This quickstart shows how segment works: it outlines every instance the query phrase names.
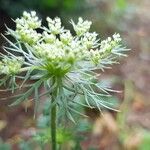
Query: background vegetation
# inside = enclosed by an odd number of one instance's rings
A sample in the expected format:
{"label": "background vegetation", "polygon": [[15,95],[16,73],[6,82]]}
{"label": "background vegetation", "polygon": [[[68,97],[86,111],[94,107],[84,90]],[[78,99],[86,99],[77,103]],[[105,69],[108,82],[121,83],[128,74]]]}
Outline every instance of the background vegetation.
{"label": "background vegetation", "polygon": [[[122,60],[121,65],[116,65],[110,70],[106,70],[104,73],[100,72],[101,74],[100,78],[108,83],[113,80],[113,88],[124,92],[114,95],[111,101],[115,104],[118,105],[121,112],[117,113],[110,111],[103,110],[103,116],[99,117],[98,110],[84,110],[89,117],[90,118],[84,118],[77,116],[78,120],[78,124],[70,130],[66,131],[62,128],[59,129],[58,138],[59,143],[65,143],[64,148],[65,150],[69,149],[79,150],[81,149],[86,150],[90,149],[103,150],[121,150],[125,149],[130,150],[150,150],[150,96],[149,92],[150,88],[149,83],[150,69],[149,71],[150,55],[149,51],[150,43],[149,35],[150,37],[150,18],[149,14],[150,4],[149,0],[91,0],[93,1],[87,0],[35,0],[30,1],[24,0],[0,0],[0,32],[5,33],[5,23],[8,27],[15,28],[12,19],[20,16],[24,10],[35,10],[41,18],[47,16],[53,17],[58,16],[62,18],[64,25],[70,18],[75,20],[80,16],[93,22],[93,31],[95,30],[100,34],[102,38],[111,35],[115,32],[119,32],[123,36],[125,44],[132,49],[128,58]],[[49,116],[48,118],[48,106],[46,101],[42,101],[35,120],[33,117],[33,103],[29,101],[18,107],[7,107],[10,103],[9,98],[10,93],[7,93],[0,90],[0,138],[1,136],[0,145],[0,150],[25,150],[42,149],[43,143],[46,144],[49,137],[47,137]],[[0,43],[2,46],[5,42],[1,37]],[[6,95],[8,99],[2,100]],[[72,131],[77,131],[77,135]],[[70,124],[70,127],[75,125]],[[77,108],[82,110],[84,108]]]}

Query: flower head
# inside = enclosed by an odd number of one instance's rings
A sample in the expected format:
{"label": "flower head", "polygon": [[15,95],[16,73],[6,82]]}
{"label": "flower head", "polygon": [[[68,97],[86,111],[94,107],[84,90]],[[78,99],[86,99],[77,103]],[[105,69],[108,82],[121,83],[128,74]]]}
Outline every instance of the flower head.
{"label": "flower head", "polygon": [[86,49],[96,48],[98,46],[98,42],[97,35],[99,35],[95,32],[92,33],[86,32],[83,36],[81,40],[82,40],[82,44],[86,46],[88,48]]}
{"label": "flower head", "polygon": [[60,18],[57,17],[52,20],[51,18],[47,17],[46,20],[47,20],[49,29],[52,34],[56,34],[56,35],[61,33],[63,29],[61,26],[61,22]]}
{"label": "flower head", "polygon": [[16,22],[16,26],[17,30],[26,29],[31,29],[29,28],[34,29],[39,28],[41,26],[41,22],[37,16],[35,11],[31,11],[31,13],[29,13],[25,11],[24,10],[23,15],[21,18],[18,18],[14,21]]}
{"label": "flower head", "polygon": [[106,52],[110,51],[116,47],[118,46],[121,41],[120,34],[114,34],[113,36],[113,40],[111,37],[109,37],[105,40],[101,41],[100,46],[100,51],[102,52]]}
{"label": "flower head", "polygon": [[[31,65],[41,65],[41,67],[49,65],[53,65],[47,70],[50,71],[50,68],[54,70],[54,69],[58,70],[58,68],[61,70],[65,70],[66,65],[70,66],[70,70],[81,61],[80,67],[82,68],[84,65],[84,63],[95,64],[97,67],[101,60],[101,59],[109,55],[112,55],[112,53],[117,53],[112,50],[115,49],[120,45],[121,39],[119,34],[114,34],[112,38],[108,37],[106,40],[100,41],[96,32],[89,32],[92,22],[87,20],[84,21],[80,16],[76,25],[72,20],[71,23],[76,33],[76,35],[71,34],[70,30],[67,30],[62,27],[61,19],[57,17],[53,19],[49,17],[46,18],[49,27],[41,27],[41,21],[37,18],[36,12],[32,11],[31,13],[24,12],[23,17],[16,19],[16,26],[15,37],[21,44],[24,43],[28,53],[26,55],[26,51],[22,53]],[[37,32],[36,28],[40,28],[44,31],[41,33]],[[36,63],[38,59],[40,63]],[[29,55],[32,54],[33,58]],[[86,67],[89,68],[89,66]]]}
{"label": "flower head", "polygon": [[29,13],[25,11],[24,10],[23,15],[21,18],[18,18],[15,20],[16,24],[16,31],[17,35],[21,41],[22,40],[24,42],[26,42],[32,44],[38,41],[41,36],[41,34],[36,32],[36,30],[33,30],[39,28],[41,26],[41,22],[37,16],[36,17],[36,13],[35,11],[31,11],[31,13]]}
{"label": "flower head", "polygon": [[113,36],[114,41],[117,42],[121,42],[122,39],[121,38],[119,33],[116,34],[116,32]]}
{"label": "flower head", "polygon": [[64,44],[68,44],[73,40],[73,36],[71,34],[69,30],[67,31],[63,32],[65,33],[60,34],[60,39]]}
{"label": "flower head", "polygon": [[20,30],[17,30],[16,33],[20,36],[18,36],[20,40],[27,43],[31,45],[36,43],[37,42],[38,42],[42,35],[39,33],[36,32],[38,31],[31,29],[24,29]]}
{"label": "flower head", "polygon": [[[60,18],[56,17],[57,18],[52,19],[48,17],[46,18],[48,25],[48,27],[41,26],[41,22],[35,12],[31,11],[30,13],[24,12],[22,17],[16,19],[16,30],[14,31],[8,28],[8,33],[13,36],[16,40],[16,42],[12,42],[4,36],[5,39],[9,42],[10,46],[4,47],[5,51],[8,55],[1,55],[2,59],[0,62],[0,74],[6,75],[6,77],[0,79],[0,86],[8,82],[13,92],[17,88],[14,86],[19,86],[15,82],[17,77],[18,79],[23,80],[21,85],[19,88],[22,88],[24,84],[27,80],[32,80],[31,84],[27,85],[28,90],[20,96],[17,100],[14,105],[27,99],[31,96],[34,91],[35,95],[34,99],[36,99],[38,103],[38,98],[42,95],[47,96],[51,95],[56,92],[58,95],[54,101],[54,105],[58,105],[61,109],[61,107],[65,108],[71,119],[71,113],[68,112],[70,110],[75,110],[72,112],[78,112],[71,106],[74,106],[74,103],[79,104],[78,99],[74,99],[80,95],[85,96],[85,101],[84,105],[93,108],[97,108],[100,110],[102,106],[111,109],[109,104],[107,107],[108,102],[106,102],[104,96],[109,96],[110,89],[103,84],[95,83],[98,81],[96,72],[93,70],[98,69],[104,70],[103,69],[116,62],[116,56],[124,56],[124,52],[128,51],[120,45],[121,39],[119,34],[115,34],[111,37],[109,37],[105,40],[100,41],[96,32],[89,32],[92,21],[84,20],[80,17],[77,23],[70,21],[76,34],[72,34],[70,30],[64,29],[61,22]],[[42,85],[44,85],[45,94],[37,94]],[[36,29],[40,27],[40,32]],[[22,77],[23,74],[26,77]]]}
{"label": "flower head", "polygon": [[75,31],[78,36],[80,36],[89,31],[90,27],[92,23],[92,22],[87,20],[85,21],[80,17],[78,18],[78,22],[76,25],[72,20],[71,22]]}
{"label": "flower head", "polygon": [[24,61],[22,57],[18,57],[14,59],[13,57],[13,59],[6,57],[0,62],[0,70],[1,74],[7,74],[5,75],[14,74],[20,73],[19,72],[23,64],[23,60]]}
{"label": "flower head", "polygon": [[44,30],[43,35],[44,41],[47,43],[51,43],[51,44],[55,42],[56,40],[56,36],[54,34],[50,34],[45,31]]}

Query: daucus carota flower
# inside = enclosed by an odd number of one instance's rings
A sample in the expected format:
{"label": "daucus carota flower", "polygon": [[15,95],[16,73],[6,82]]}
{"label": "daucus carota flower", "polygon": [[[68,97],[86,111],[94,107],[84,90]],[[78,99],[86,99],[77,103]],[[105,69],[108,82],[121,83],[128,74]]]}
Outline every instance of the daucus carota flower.
{"label": "daucus carota flower", "polygon": [[39,38],[40,40],[41,35],[42,34],[38,33],[34,30],[30,28],[31,29],[28,29],[16,30],[17,35],[18,33],[18,38],[23,41],[26,42],[31,45],[32,44],[36,44],[34,43],[38,42]]}
{"label": "daucus carota flower", "polygon": [[[35,57],[41,58],[40,59],[40,63],[42,60],[42,66],[47,65],[48,60],[49,61],[56,67],[61,66],[62,71],[64,67],[63,67],[62,63],[68,64],[70,66],[70,70],[77,62],[82,62],[91,61],[92,66],[94,64],[98,65],[98,62],[99,64],[101,57],[102,59],[101,54],[104,53],[111,54],[112,49],[116,48],[119,44],[121,40],[120,36],[119,34],[115,34],[113,35],[113,39],[110,37],[103,41],[99,42],[99,38],[97,33],[95,32],[89,32],[92,22],[87,20],[85,21],[80,17],[77,24],[75,24],[72,20],[71,23],[77,35],[73,36],[69,30],[64,29],[64,27],[62,27],[61,19],[57,17],[53,19],[52,19],[48,17],[46,19],[48,23],[48,29],[47,27],[43,27],[41,26],[41,22],[34,11],[30,13],[24,12],[22,17],[18,19],[16,19],[16,29],[15,33],[16,37],[15,38],[26,45],[28,45],[28,47]],[[43,33],[39,33],[34,29],[36,29],[39,28],[43,29]],[[32,63],[34,60],[33,58]],[[86,67],[89,68],[89,66]]]}
{"label": "daucus carota flower", "polygon": [[[35,81],[31,89],[24,94],[24,96],[19,99],[19,102],[26,99],[33,91],[37,92],[43,83],[44,84],[45,90],[48,95],[50,94],[50,91],[57,90],[57,94],[59,94],[59,100],[57,100],[56,105],[67,107],[65,110],[70,110],[70,103],[78,103],[78,101],[68,101],[70,94],[74,99],[78,95],[85,95],[85,105],[91,107],[91,105],[100,109],[100,106],[106,106],[106,103],[99,99],[101,95],[100,93],[101,91],[103,96],[108,94],[107,88],[95,83],[97,81],[96,74],[93,70],[96,69],[103,69],[116,62],[117,56],[125,56],[124,52],[128,50],[121,46],[121,39],[119,34],[115,34],[111,37],[109,37],[105,40],[100,41],[99,35],[95,32],[91,32],[90,29],[92,22],[87,20],[84,21],[80,16],[77,23],[76,23],[71,20],[71,23],[76,34],[72,34],[70,30],[64,28],[62,25],[61,19],[57,17],[53,19],[49,17],[46,18],[48,25],[43,27],[41,24],[41,20],[37,16],[35,11],[30,12],[32,13],[24,12],[22,17],[15,20],[16,26],[16,30],[12,30],[8,28],[8,34],[13,36],[16,40],[15,44],[9,40],[4,36],[4,38],[9,42],[10,46],[5,47],[5,50],[8,54],[7,59],[2,55],[4,58],[0,63],[0,68],[1,74],[5,74],[17,77],[19,77],[19,73],[25,72],[25,77],[20,77],[20,79],[24,79],[22,85],[23,85],[26,80],[31,80]],[[20,56],[24,58],[24,60],[20,59]],[[36,99],[38,97],[35,95]]]}
{"label": "daucus carota flower", "polygon": [[24,59],[22,57],[12,58],[5,57],[0,63],[0,70],[1,70],[0,74],[4,74],[9,75],[10,74],[11,75],[19,73],[24,61]]}
{"label": "daucus carota flower", "polygon": [[62,42],[63,43],[66,45],[70,43],[73,39],[73,37],[70,32],[71,31],[65,31],[64,33],[60,34],[60,39]]}
{"label": "daucus carota flower", "polygon": [[92,33],[86,32],[82,38],[81,40],[83,45],[86,46],[87,49],[89,49],[98,47],[98,42],[99,40],[97,38],[98,34],[94,32]]}
{"label": "daucus carota flower", "polygon": [[45,43],[51,43],[51,44],[55,42],[56,40],[56,36],[54,34],[50,34],[45,31],[43,32],[43,36]]}
{"label": "daucus carota flower", "polygon": [[23,17],[22,18],[18,18],[15,20],[16,24],[16,34],[20,40],[24,41],[30,44],[32,44],[38,41],[41,36],[41,34],[36,32],[36,30],[33,30],[39,28],[41,26],[41,22],[37,16],[36,17],[36,13],[35,11],[31,11],[31,13],[27,13],[26,10],[23,14]]}
{"label": "daucus carota flower", "polygon": [[24,13],[23,11],[23,17],[19,19],[18,17],[15,22],[16,22],[16,28],[17,30],[26,29],[32,28],[33,29],[39,28],[41,26],[41,22],[37,16],[35,11],[31,11],[31,13],[29,13],[25,11]]}
{"label": "daucus carota flower", "polygon": [[56,18],[52,20],[51,18],[47,17],[46,20],[47,20],[49,29],[52,34],[60,34],[62,32],[63,28],[61,26],[61,22],[60,18],[56,17]]}
{"label": "daucus carota flower", "polygon": [[[33,100],[35,100],[36,108],[40,97],[45,96],[49,97],[51,106],[50,108],[51,112],[51,134],[52,148],[50,149],[56,150],[56,127],[57,111],[59,112],[59,116],[65,115],[74,122],[73,113],[82,114],[75,109],[74,105],[79,105],[92,108],[96,108],[101,111],[101,108],[105,108],[113,110],[115,108],[110,107],[108,97],[110,96],[109,91],[113,92],[110,88],[98,79],[95,69],[100,69],[102,70],[117,62],[117,56],[125,56],[124,52],[128,51],[121,44],[121,39],[119,34],[115,34],[111,37],[109,37],[105,40],[100,41],[98,34],[89,30],[92,22],[87,20],[85,21],[80,17],[77,23],[70,21],[76,34],[72,34],[71,31],[62,27],[61,19],[57,17],[53,19],[47,17],[47,21],[48,25],[44,27],[41,25],[41,21],[37,16],[35,11],[30,12],[32,13],[24,12],[22,17],[15,20],[16,26],[15,31],[8,28],[7,34],[12,35],[17,41],[13,42],[3,36],[10,45],[3,47],[8,56],[1,54],[0,69],[0,86],[8,84],[9,85],[8,90],[12,90],[13,93],[17,89],[23,89],[22,93],[16,96],[17,99],[10,105],[16,105],[26,100],[34,94]],[[19,78],[21,85],[16,84],[16,78]],[[39,93],[41,87],[43,87],[44,93]],[[30,84],[26,84],[26,81],[31,81]]]}
{"label": "daucus carota flower", "polygon": [[122,39],[121,39],[119,34],[115,34],[113,35],[113,39],[110,37],[109,37],[105,40],[101,41],[100,46],[100,51],[103,52],[109,52],[110,51],[111,52],[115,47],[119,46],[120,43]]}
{"label": "daucus carota flower", "polygon": [[98,49],[95,50],[91,49],[90,52],[91,59],[94,64],[98,64],[100,62],[101,56],[101,55]]}
{"label": "daucus carota flower", "polygon": [[114,34],[113,37],[115,42],[121,42],[122,38],[121,40],[120,34]]}
{"label": "daucus carota flower", "polygon": [[72,20],[71,23],[72,24],[75,31],[78,36],[80,36],[89,31],[90,27],[92,23],[92,22],[87,20],[85,21],[80,17],[79,16],[78,22],[76,25]]}

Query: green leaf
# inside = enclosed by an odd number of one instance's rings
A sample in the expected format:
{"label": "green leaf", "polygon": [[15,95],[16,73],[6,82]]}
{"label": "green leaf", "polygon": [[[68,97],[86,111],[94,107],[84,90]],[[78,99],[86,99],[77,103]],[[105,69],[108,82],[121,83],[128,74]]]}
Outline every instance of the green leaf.
{"label": "green leaf", "polygon": [[58,144],[62,144],[66,142],[67,142],[72,139],[73,135],[72,136],[72,131],[71,133],[68,129],[62,128],[58,128],[57,131],[56,135],[57,133],[57,142]]}
{"label": "green leaf", "polygon": [[74,123],[76,123],[72,114],[70,113],[72,112],[67,111],[66,114],[69,119]]}
{"label": "green leaf", "polygon": [[31,88],[24,93],[21,94],[23,95],[19,96],[21,97],[16,100],[11,104],[8,106],[15,106],[28,99],[29,97],[30,96],[31,96],[35,89],[40,87],[43,81],[42,80],[38,80],[40,81],[35,82]]}
{"label": "green leaf", "polygon": [[143,138],[141,143],[139,147],[139,150],[149,150],[150,148],[150,132],[144,131],[143,135],[142,133],[143,137]]}

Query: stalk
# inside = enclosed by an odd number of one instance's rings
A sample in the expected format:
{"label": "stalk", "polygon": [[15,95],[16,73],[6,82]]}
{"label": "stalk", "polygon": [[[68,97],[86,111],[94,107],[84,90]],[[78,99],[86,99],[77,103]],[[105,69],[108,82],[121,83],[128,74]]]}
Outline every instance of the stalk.
{"label": "stalk", "polygon": [[51,145],[51,149],[53,150],[57,150],[58,148],[56,139],[57,137],[56,138],[57,124],[57,106],[55,102],[57,99],[57,93],[58,95],[62,86],[62,82],[61,78],[56,77],[58,78],[53,78],[53,86],[56,82],[56,87],[54,89],[51,94],[51,105],[52,105],[50,114],[51,116],[51,124],[50,122],[51,130],[51,140],[52,138]]}
{"label": "stalk", "polygon": [[50,122],[51,128],[51,140],[52,138],[51,146],[52,150],[57,150],[56,134],[56,129],[57,127],[56,122],[57,108],[56,104],[54,104],[56,100],[57,96],[57,86],[52,93],[52,97],[51,104],[52,105],[50,114],[51,116],[51,124]]}

